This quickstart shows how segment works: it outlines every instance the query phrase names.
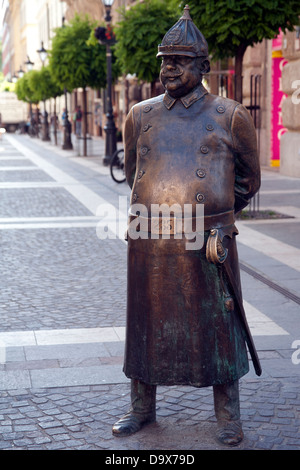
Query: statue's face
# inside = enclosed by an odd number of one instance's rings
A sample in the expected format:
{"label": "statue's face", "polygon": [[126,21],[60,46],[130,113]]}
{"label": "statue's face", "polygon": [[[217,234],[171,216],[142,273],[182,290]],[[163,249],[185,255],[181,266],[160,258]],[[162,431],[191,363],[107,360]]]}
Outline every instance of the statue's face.
{"label": "statue's face", "polygon": [[169,94],[174,98],[178,98],[187,94],[201,82],[202,76],[196,61],[196,59],[190,57],[178,55],[167,55],[163,57],[161,66],[160,77],[161,83]]}

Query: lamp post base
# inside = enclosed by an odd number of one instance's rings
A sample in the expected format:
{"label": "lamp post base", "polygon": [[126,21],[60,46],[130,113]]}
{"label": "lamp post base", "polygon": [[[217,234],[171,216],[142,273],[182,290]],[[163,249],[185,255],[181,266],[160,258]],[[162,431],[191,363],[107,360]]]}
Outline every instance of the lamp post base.
{"label": "lamp post base", "polygon": [[44,100],[44,113],[42,125],[42,141],[49,141],[51,140],[49,134],[49,129],[48,116],[48,112],[46,111],[46,107],[45,102]]}
{"label": "lamp post base", "polygon": [[113,120],[109,122],[108,121],[107,127],[106,125],[104,129],[106,133],[106,139],[105,156],[103,159],[103,164],[106,166],[110,164],[112,157],[114,154],[117,148],[116,139],[116,128]]}
{"label": "lamp post base", "polygon": [[72,150],[73,148],[73,146],[71,140],[71,124],[67,119],[67,121],[64,127],[64,138],[63,142],[62,149],[67,150]]}

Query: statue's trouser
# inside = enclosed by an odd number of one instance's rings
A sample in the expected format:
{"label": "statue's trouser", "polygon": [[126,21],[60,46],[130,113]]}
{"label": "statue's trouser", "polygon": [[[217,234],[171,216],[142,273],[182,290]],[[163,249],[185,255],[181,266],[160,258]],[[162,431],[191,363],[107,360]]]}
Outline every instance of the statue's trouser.
{"label": "statue's trouser", "polygon": [[152,385],[146,384],[138,380],[132,379],[131,382],[131,407],[128,413],[119,420],[113,427],[112,431],[114,435],[122,437],[123,436],[132,434],[138,431],[144,424],[148,424],[155,421],[156,417],[156,386]]}
{"label": "statue's trouser", "polygon": [[213,386],[215,414],[217,419],[217,437],[220,442],[229,445],[235,445],[242,441],[243,435],[242,427],[240,421],[239,387],[239,382],[237,380],[227,384],[217,385]]}
{"label": "statue's trouser", "polygon": [[[222,443],[230,445],[236,445],[244,438],[240,421],[239,390],[238,381],[234,381],[227,384],[217,385],[213,386],[215,412],[217,420],[217,437]],[[131,407],[128,413],[115,423],[112,430],[113,434],[120,437],[132,434],[138,431],[144,424],[148,424],[155,421],[156,415],[156,386],[152,385],[146,384],[138,380],[131,379]]]}

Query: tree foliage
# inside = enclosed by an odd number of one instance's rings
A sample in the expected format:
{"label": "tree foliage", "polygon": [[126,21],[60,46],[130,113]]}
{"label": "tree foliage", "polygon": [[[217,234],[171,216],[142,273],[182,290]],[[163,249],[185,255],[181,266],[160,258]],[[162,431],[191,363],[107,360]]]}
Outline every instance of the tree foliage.
{"label": "tree foliage", "polygon": [[49,54],[49,66],[52,74],[57,83],[66,88],[70,93],[73,89],[81,87],[84,88],[88,86],[94,88],[104,88],[106,84],[106,58],[105,47],[98,44],[91,44],[89,40],[91,33],[96,26],[88,17],[80,17],[77,14],[71,22],[63,27],[55,29],[55,35],[52,41],[52,48]]}
{"label": "tree foliage", "polygon": [[62,88],[56,84],[53,79],[50,72],[49,67],[44,67],[40,70],[33,70],[28,72],[21,78],[17,82],[15,86],[15,91],[19,100],[36,104],[42,101],[46,100],[50,98],[55,98],[63,94]]}
{"label": "tree foliage", "polygon": [[174,24],[178,19],[179,11],[174,6],[175,2],[164,0],[146,0],[142,3],[139,3],[127,10],[124,7],[121,11],[122,17],[115,30],[117,42],[115,48],[115,52],[119,63],[123,73],[135,74],[141,80],[149,82],[155,81],[159,74],[160,64],[156,57],[158,44],[160,44],[164,35]]}
{"label": "tree foliage", "polygon": [[[91,29],[89,40],[88,38],[87,44],[98,48],[99,44],[99,40],[96,36],[96,29],[102,29],[105,38],[108,39],[108,38],[113,39],[108,35],[114,36],[114,28],[111,27],[109,28],[103,23],[95,29]],[[115,39],[110,44],[111,51],[112,79],[114,82],[122,74],[121,69],[116,57],[115,52]],[[100,45],[103,51],[106,47],[104,42]],[[105,80],[106,78],[106,64],[105,62]]]}
{"label": "tree foliage", "polygon": [[237,101],[242,102],[243,97],[242,82],[242,66],[244,53],[248,47],[260,42],[264,39],[274,39],[279,33],[280,29],[283,31],[288,30],[292,31],[295,25],[299,24],[300,6],[299,0],[291,0],[287,2],[286,0],[208,0],[204,1],[196,0],[190,0],[189,3],[191,16],[194,22],[204,35],[208,43],[210,52],[214,59],[221,59],[227,57],[235,57],[235,68],[236,84],[235,97]]}
{"label": "tree foliage", "polygon": [[[238,52],[239,48],[246,48],[260,42],[264,39],[270,39],[274,38],[279,34],[279,30],[293,30],[295,25],[299,24],[300,6],[299,0],[251,0],[208,0],[204,1],[196,0],[190,0],[189,4],[191,16],[194,22],[204,35],[208,42],[210,51],[216,59],[227,57],[235,57]],[[184,1],[180,5],[184,7]]]}
{"label": "tree foliage", "polygon": [[11,82],[4,80],[4,77],[2,72],[0,72],[0,92],[6,91],[13,92],[15,91],[15,84]]}
{"label": "tree foliage", "polygon": [[19,100],[24,102],[37,104],[40,100],[40,97],[35,89],[30,87],[30,77],[36,72],[33,70],[28,72],[21,78],[19,78],[15,86],[15,92]]}
{"label": "tree foliage", "polygon": [[33,70],[31,74],[29,75],[28,79],[28,83],[31,90],[36,93],[36,95],[39,99],[39,101],[44,101],[50,98],[55,98],[63,94],[63,90],[61,86],[59,86],[53,79],[49,67],[44,67],[39,70]]}

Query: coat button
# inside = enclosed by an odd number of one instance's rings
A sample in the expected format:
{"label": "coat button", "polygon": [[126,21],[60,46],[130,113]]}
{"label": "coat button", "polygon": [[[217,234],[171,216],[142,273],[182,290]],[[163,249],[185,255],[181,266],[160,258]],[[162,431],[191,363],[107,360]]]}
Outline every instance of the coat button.
{"label": "coat button", "polygon": [[136,202],[138,197],[136,193],[135,192],[132,196],[132,201],[133,203]]}
{"label": "coat button", "polygon": [[145,170],[140,170],[138,173],[138,179],[141,179],[145,172],[143,171]]}
{"label": "coat button", "polygon": [[198,193],[197,192],[196,197],[197,202],[201,203],[202,202],[205,200],[205,196],[201,193]]}
{"label": "coat button", "polygon": [[207,130],[210,131],[214,130],[214,128],[212,124],[207,124],[206,127]]}
{"label": "coat button", "polygon": [[147,113],[152,109],[152,106],[149,105],[145,105],[147,106],[144,106],[143,110],[146,114]]}
{"label": "coat button", "polygon": [[225,107],[221,105],[217,107],[217,112],[221,114],[225,112]]}
{"label": "coat button", "polygon": [[146,124],[143,128],[143,132],[147,132],[152,126],[150,124]]}
{"label": "coat button", "polygon": [[141,156],[145,156],[148,152],[149,151],[148,147],[141,147],[141,148],[140,152]]}
{"label": "coat button", "polygon": [[204,178],[206,175],[205,171],[201,169],[197,169],[196,174],[199,178]]}
{"label": "coat button", "polygon": [[201,146],[200,149],[203,154],[207,154],[209,150],[207,146]]}

